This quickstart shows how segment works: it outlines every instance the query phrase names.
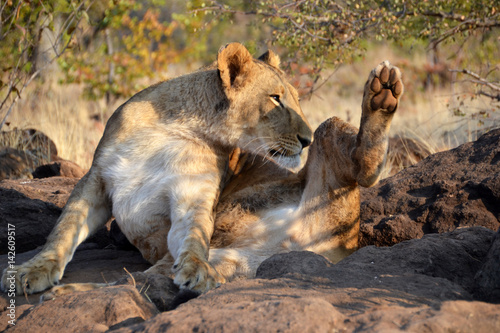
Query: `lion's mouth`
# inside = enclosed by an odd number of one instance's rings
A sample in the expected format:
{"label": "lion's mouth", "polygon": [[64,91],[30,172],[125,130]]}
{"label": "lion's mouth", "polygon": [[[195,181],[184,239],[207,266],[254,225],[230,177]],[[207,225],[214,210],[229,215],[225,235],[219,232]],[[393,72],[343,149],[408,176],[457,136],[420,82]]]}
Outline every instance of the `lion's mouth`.
{"label": "lion's mouth", "polygon": [[301,153],[294,153],[288,150],[282,148],[278,150],[276,149],[270,149],[269,152],[269,157],[274,160],[278,162],[280,164],[289,164],[288,160],[291,160],[300,159]]}
{"label": "lion's mouth", "polygon": [[281,150],[270,149],[269,152],[272,157],[275,156],[286,156],[283,152],[283,150],[279,149]]}
{"label": "lion's mouth", "polygon": [[269,152],[270,156],[273,157],[279,156],[284,157],[294,157],[298,155],[300,155],[300,153],[297,154],[282,148],[278,149],[280,150],[272,149],[270,149]]}
{"label": "lion's mouth", "polygon": [[269,158],[274,161],[280,166],[291,170],[296,168],[300,165],[301,161],[300,154],[294,154],[284,149],[280,149],[278,150],[274,149],[270,149],[269,152]]}

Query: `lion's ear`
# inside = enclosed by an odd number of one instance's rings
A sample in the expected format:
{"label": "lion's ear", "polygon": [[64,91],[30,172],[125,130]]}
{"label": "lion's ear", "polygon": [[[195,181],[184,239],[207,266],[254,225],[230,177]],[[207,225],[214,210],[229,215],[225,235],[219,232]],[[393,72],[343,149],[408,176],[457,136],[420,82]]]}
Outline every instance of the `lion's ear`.
{"label": "lion's ear", "polygon": [[270,65],[271,66],[276,68],[279,69],[280,63],[280,57],[272,51],[270,50],[268,50],[258,58],[260,60]]}
{"label": "lion's ear", "polygon": [[244,83],[246,74],[250,71],[251,66],[253,65],[253,60],[252,56],[246,48],[241,43],[230,43],[220,49],[218,53],[217,64],[223,86],[227,89],[240,86]]}

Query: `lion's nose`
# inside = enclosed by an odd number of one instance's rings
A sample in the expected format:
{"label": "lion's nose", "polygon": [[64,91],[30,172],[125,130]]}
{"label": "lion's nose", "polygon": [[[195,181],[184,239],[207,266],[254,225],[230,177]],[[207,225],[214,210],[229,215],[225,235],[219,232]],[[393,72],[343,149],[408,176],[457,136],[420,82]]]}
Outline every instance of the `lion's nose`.
{"label": "lion's nose", "polygon": [[311,140],[308,138],[301,137],[300,135],[297,135],[297,137],[302,146],[302,148],[308,147],[311,144]]}

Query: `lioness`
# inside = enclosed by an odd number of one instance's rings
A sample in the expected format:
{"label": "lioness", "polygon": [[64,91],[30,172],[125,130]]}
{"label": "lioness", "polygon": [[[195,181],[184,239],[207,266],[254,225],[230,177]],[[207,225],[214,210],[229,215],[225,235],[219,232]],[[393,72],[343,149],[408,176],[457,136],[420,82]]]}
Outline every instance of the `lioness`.
{"label": "lioness", "polygon": [[[295,173],[281,167],[279,158],[269,159],[279,151],[272,149],[265,159],[257,156],[260,150],[235,149],[224,162],[227,167],[215,213],[214,231],[211,236],[208,257],[203,263],[210,275],[198,275],[196,283],[179,284],[178,274],[181,262],[170,248],[170,235],[166,227],[155,233],[148,233],[148,224],[138,223],[134,226],[121,223],[123,232],[153,265],[147,272],[170,275],[173,267],[176,281],[180,286],[202,291],[214,286],[214,282],[207,282],[214,276],[215,283],[254,275],[261,262],[273,254],[295,250],[307,250],[320,253],[335,263],[356,250],[358,243],[360,199],[358,185],[369,186],[375,184],[385,163],[390,123],[399,103],[403,91],[400,70],[384,61],[371,72],[364,90],[360,130],[334,117],[321,124],[314,134],[314,141],[310,148],[307,162],[301,172]],[[19,284],[28,283],[30,292],[34,292],[31,280],[18,274]],[[55,247],[51,236],[46,247],[52,252]],[[135,186],[129,200],[141,194]],[[155,200],[169,202],[170,198],[163,196]],[[29,262],[18,269],[34,267]],[[153,260],[149,253],[156,253],[159,259]],[[54,296],[60,293],[56,288]],[[194,160],[204,156],[194,156]],[[177,208],[171,205],[172,212]]]}
{"label": "lioness", "polygon": [[[351,125],[335,117],[328,119],[316,129],[305,166],[297,173],[284,170],[278,165],[255,157],[252,153],[236,152],[238,156],[232,158],[230,165],[235,169],[234,174],[222,193],[216,210],[215,229],[210,245],[209,262],[226,280],[254,276],[258,267],[264,260],[277,253],[308,250],[321,254],[335,263],[357,250],[360,219],[360,201],[359,186],[370,187],[377,183],[386,160],[390,125],[404,90],[399,69],[385,61],[372,70],[365,85],[362,103],[362,113],[359,131]],[[167,275],[170,264],[165,257],[150,270]]]}
{"label": "lioness", "polygon": [[[174,258],[175,284],[202,292],[226,281],[208,262],[209,245],[214,229],[214,208],[228,175],[229,156],[236,147],[268,157],[284,167],[298,167],[302,150],[311,143],[312,132],[299,106],[298,95],[279,68],[279,57],[269,50],[259,59],[254,59],[246,48],[238,43],[231,43],[220,50],[214,65],[199,71],[154,85],[138,93],[117,109],[107,123],[103,136],[96,150],[91,168],[74,189],[57,223],[42,251],[29,261],[9,271],[16,271],[16,293],[41,291],[58,283],[77,246],[96,230],[104,225],[113,215],[124,234],[152,264],[166,256]],[[2,289],[6,289],[8,272],[4,271]]]}

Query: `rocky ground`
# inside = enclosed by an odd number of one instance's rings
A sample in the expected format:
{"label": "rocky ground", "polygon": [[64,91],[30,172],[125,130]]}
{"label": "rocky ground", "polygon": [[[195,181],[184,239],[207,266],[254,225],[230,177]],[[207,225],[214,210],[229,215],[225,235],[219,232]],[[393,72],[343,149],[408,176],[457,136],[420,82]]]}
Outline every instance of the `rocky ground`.
{"label": "rocky ground", "polygon": [[[38,295],[16,297],[16,325],[8,328],[10,299],[4,294],[0,300],[0,330],[27,332],[49,331],[64,332],[101,331],[134,332],[150,331],[283,332],[359,332],[390,331],[431,332],[500,332],[500,231],[500,139],[500,130],[494,130],[477,140],[449,151],[436,154],[382,182],[375,187],[363,190],[361,238],[362,248],[335,266],[314,252],[295,252],[275,256],[262,263],[255,279],[234,281],[186,302],[192,295],[180,293],[168,278],[140,273],[150,265],[118,238],[109,224],[112,236],[105,229],[80,246],[68,267],[62,282],[109,282],[119,280],[118,284],[97,290],[72,294],[38,304]],[[55,222],[77,179],[64,176],[30,180],[4,180],[0,182],[0,222],[4,231],[9,223],[16,226],[16,263],[21,263],[38,251]],[[5,267],[8,260],[6,252],[6,237],[0,237],[0,268]]]}

